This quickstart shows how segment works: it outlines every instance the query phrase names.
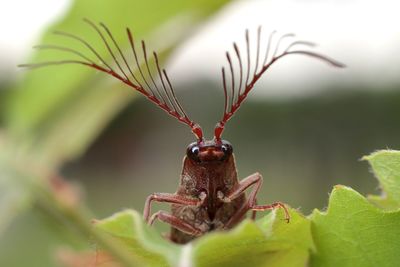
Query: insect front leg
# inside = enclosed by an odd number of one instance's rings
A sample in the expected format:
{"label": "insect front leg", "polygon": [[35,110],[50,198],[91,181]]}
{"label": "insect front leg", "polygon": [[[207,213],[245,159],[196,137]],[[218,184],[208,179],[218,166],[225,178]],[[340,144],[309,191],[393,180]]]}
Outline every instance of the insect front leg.
{"label": "insect front leg", "polygon": [[180,218],[179,218],[164,211],[159,211],[152,215],[149,221],[149,225],[152,225],[156,219],[169,224],[174,228],[189,235],[195,236],[199,236],[203,234],[204,232],[203,230],[199,229]]}
{"label": "insect front leg", "polygon": [[239,182],[239,186],[234,190],[226,195],[224,196],[222,192],[218,192],[218,196],[220,200],[227,203],[232,201],[243,194],[245,190],[252,186],[254,186],[248,197],[248,200],[244,203],[242,207],[236,211],[236,212],[226,224],[223,228],[230,228],[234,225],[238,223],[249,210],[253,210],[253,212],[259,211],[272,210],[270,209],[280,208],[284,209],[285,214],[285,218],[289,223],[290,217],[287,209],[283,203],[277,202],[273,203],[269,205],[257,205],[256,197],[262,185],[263,178],[258,172],[247,177]]}
{"label": "insect front leg", "polygon": [[[254,210],[252,212],[251,219],[254,220],[256,219],[256,212],[258,211]],[[257,199],[255,199],[255,205],[257,205]]]}
{"label": "insect front leg", "polygon": [[144,214],[143,214],[145,222],[149,223],[149,221],[151,210],[151,202],[153,201],[160,202],[164,202],[172,204],[177,204],[181,205],[194,206],[201,205],[205,199],[205,195],[201,194],[199,198],[200,199],[195,199],[189,198],[175,194],[165,193],[154,193],[147,197],[144,208]]}

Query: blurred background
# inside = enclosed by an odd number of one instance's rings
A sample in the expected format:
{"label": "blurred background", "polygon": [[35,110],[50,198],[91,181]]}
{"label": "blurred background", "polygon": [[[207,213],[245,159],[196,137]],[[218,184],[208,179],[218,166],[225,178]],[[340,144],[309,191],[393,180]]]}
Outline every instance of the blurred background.
{"label": "blurred background", "polygon": [[[74,33],[93,43],[103,56],[107,54],[98,37],[81,19],[87,17],[94,21],[103,21],[110,27],[123,49],[129,46],[123,29],[128,25],[139,38],[145,38],[148,45],[160,52],[181,102],[192,119],[201,124],[207,138],[212,138],[214,125],[222,116],[223,100],[220,69],[225,63],[225,50],[231,50],[233,40],[243,44],[245,28],[255,35],[257,25],[262,25],[265,38],[275,29],[281,34],[292,32],[302,40],[311,40],[319,45],[314,49],[347,65],[346,69],[336,69],[311,58],[294,56],[278,62],[260,81],[238,113],[227,125],[223,138],[233,143],[239,176],[243,178],[257,171],[264,175],[264,184],[259,196],[259,203],[282,201],[308,215],[314,208],[323,209],[327,206],[328,195],[334,185],[345,184],[364,194],[380,192],[366,162],[360,161],[361,157],[379,149],[399,149],[400,79],[400,20],[396,1],[358,0],[317,0],[185,1],[101,1],[45,0],[35,1],[19,0],[0,3],[0,40],[0,266],[61,266],[58,257],[61,248],[88,249],[95,247],[90,238],[65,230],[63,224],[54,219],[57,212],[44,212],[46,204],[36,187],[44,188],[57,196],[64,195],[52,188],[54,173],[60,174],[78,193],[78,205],[89,211],[91,218],[104,218],[127,207],[142,211],[145,198],[153,192],[174,192],[177,186],[186,146],[194,140],[188,128],[170,117],[145,99],[114,80],[81,66],[60,66],[28,71],[17,68],[16,64],[68,58],[65,53],[54,51],[35,51],[30,48],[35,44],[59,44],[85,51],[75,41],[50,34],[57,29]],[[157,225],[164,232],[167,226]]]}

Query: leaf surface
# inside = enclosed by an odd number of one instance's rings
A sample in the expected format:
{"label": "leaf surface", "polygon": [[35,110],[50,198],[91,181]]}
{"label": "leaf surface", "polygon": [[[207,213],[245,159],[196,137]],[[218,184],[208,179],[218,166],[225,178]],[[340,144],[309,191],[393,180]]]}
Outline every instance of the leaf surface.
{"label": "leaf surface", "polygon": [[381,196],[375,196],[373,195],[369,196],[369,200],[379,206],[383,208],[390,209],[395,209],[400,208],[400,151],[390,150],[381,150],[383,151],[378,151],[368,156],[363,157],[363,159],[368,161],[371,166],[374,173],[380,184],[380,186],[383,192]]}
{"label": "leaf surface", "polygon": [[312,224],[311,228],[317,252],[313,254],[311,266],[340,266],[344,267],[349,266],[355,267],[360,266],[366,267],[373,266],[396,266],[400,261],[400,211],[388,212],[380,209],[373,205],[365,198],[351,188],[343,186],[336,186],[331,195],[327,212],[314,211],[311,217]]}
{"label": "leaf surface", "polygon": [[177,262],[181,250],[179,246],[171,243],[162,238],[154,229],[149,229],[147,225],[145,225],[139,213],[132,210],[127,210],[115,214],[112,216],[103,220],[96,222],[95,227],[106,233],[114,239],[123,249],[128,251],[137,258],[143,262],[147,266],[177,266]]}
{"label": "leaf surface", "polygon": [[310,229],[310,221],[295,210],[291,210],[291,222],[287,224],[281,211],[273,212],[256,222],[249,220],[244,221],[232,231],[210,233],[184,246],[179,246],[163,239],[157,231],[146,226],[138,213],[134,211],[124,211],[96,223],[96,228],[106,232],[143,260],[144,264],[151,266],[163,266],[167,263],[171,266],[179,266],[186,262],[192,262],[196,267],[207,266],[290,266],[304,266],[308,261],[309,255],[308,251],[313,248]]}
{"label": "leaf surface", "polygon": [[198,267],[207,266],[253,266],[257,267],[272,266],[304,266],[308,261],[309,254],[308,251],[313,248],[310,229],[310,223],[305,217],[295,210],[290,210],[291,219],[290,223],[286,223],[282,210],[272,212],[255,223],[251,220],[247,220],[243,222],[232,231],[222,233],[215,233],[209,234],[194,242],[193,257],[194,261]]}

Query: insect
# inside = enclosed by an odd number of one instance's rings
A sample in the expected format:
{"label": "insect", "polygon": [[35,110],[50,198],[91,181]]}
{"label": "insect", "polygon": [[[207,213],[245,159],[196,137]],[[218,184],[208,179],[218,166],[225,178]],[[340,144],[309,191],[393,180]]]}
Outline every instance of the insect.
{"label": "insect", "polygon": [[[186,243],[210,231],[232,228],[245,218],[250,210],[254,219],[256,212],[280,208],[284,209],[285,219],[289,222],[290,217],[287,209],[283,203],[277,202],[267,205],[257,205],[257,195],[262,185],[263,177],[257,172],[239,181],[232,146],[228,141],[221,139],[226,124],[238,110],[261,76],[276,62],[285,56],[297,54],[315,58],[336,67],[344,67],[344,65],[321,54],[308,50],[293,49],[300,45],[312,48],[315,44],[305,41],[292,41],[282,49],[282,45],[286,39],[293,38],[294,34],[285,34],[275,39],[276,32],[270,33],[265,50],[261,46],[261,27],[258,28],[255,45],[256,49],[254,56],[251,44],[249,30],[245,31],[245,52],[244,57],[237,43],[233,43],[233,54],[226,52],[228,68],[222,67],[222,81],[224,97],[224,108],[222,117],[215,127],[213,140],[205,140],[201,126],[190,119],[177,97],[165,69],[161,69],[158,56],[154,51],[152,61],[148,56],[145,42],[141,40],[141,50],[138,54],[131,31],[126,28],[131,60],[118,44],[107,26],[102,23],[96,24],[84,18],[86,23],[96,31],[108,51],[112,64],[108,63],[93,47],[81,37],[66,32],[56,32],[56,34],[73,39],[88,49],[96,59],[94,60],[72,48],[54,45],[44,45],[36,46],[37,49],[52,49],[64,51],[75,55],[79,59],[72,59],[20,65],[31,68],[62,64],[81,64],[110,75],[137,91],[177,120],[189,127],[197,140],[188,146],[183,161],[183,167],[178,188],[175,193],[153,193],[147,198],[144,208],[144,220],[151,225],[157,220],[171,225],[170,239],[177,243]],[[151,214],[151,202],[163,202],[171,204],[171,212],[161,211]],[[251,190],[248,195],[244,194],[247,189]]]}

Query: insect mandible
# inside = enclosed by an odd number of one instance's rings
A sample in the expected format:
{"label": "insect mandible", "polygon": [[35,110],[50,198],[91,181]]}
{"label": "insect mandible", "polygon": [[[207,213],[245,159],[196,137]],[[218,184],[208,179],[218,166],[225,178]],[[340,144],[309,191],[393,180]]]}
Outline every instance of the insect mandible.
{"label": "insect mandible", "polygon": [[[221,137],[226,124],[234,115],[262,75],[277,61],[285,56],[297,54],[312,57],[318,59],[336,67],[344,67],[344,65],[321,54],[308,50],[292,49],[301,45],[311,48],[315,45],[310,42],[298,40],[292,41],[282,49],[282,44],[286,38],[294,38],[294,34],[286,34],[274,39],[276,32],[272,32],[269,36],[265,50],[261,46],[261,27],[257,29],[255,60],[251,60],[252,55],[249,31],[245,31],[245,56],[242,56],[238,45],[233,43],[233,57],[227,51],[228,72],[222,67],[222,80],[224,96],[224,111],[221,119],[216,125],[214,131],[214,138],[210,140],[205,140],[201,127],[189,118],[178,99],[165,69],[161,69],[157,54],[153,52],[153,60],[149,60],[145,42],[141,41],[141,53],[137,52],[131,31],[127,28],[127,37],[130,45],[131,61],[126,55],[116,41],[108,27],[103,23],[95,24],[89,20],[84,19],[97,33],[108,51],[112,64],[108,62],[87,42],[82,38],[73,34],[59,31],[54,33],[75,40],[88,49],[96,59],[94,60],[74,49],[56,45],[39,45],[34,48],[41,49],[52,49],[64,51],[75,55],[79,59],[72,59],[19,65],[23,67],[35,68],[52,65],[75,64],[81,64],[108,74],[119,80],[140,93],[177,120],[189,126],[197,140],[188,146],[183,161],[183,167],[178,188],[175,193],[153,193],[147,198],[144,208],[144,220],[151,225],[157,220],[170,224],[172,229],[168,237],[174,242],[184,244],[210,231],[232,228],[246,217],[247,212],[252,211],[252,219],[256,212],[280,208],[284,209],[285,219],[289,222],[290,217],[287,209],[283,203],[277,202],[267,205],[258,205],[257,200],[257,194],[261,187],[263,179],[260,173],[255,173],[241,180],[238,179],[232,145]],[[151,215],[151,202],[163,202],[171,204],[171,213],[161,210]],[[244,191],[251,189],[247,197]]]}

